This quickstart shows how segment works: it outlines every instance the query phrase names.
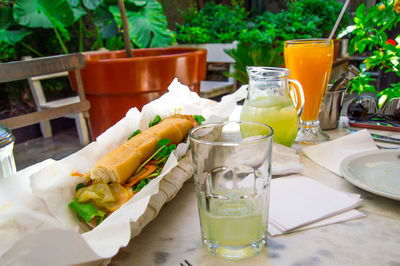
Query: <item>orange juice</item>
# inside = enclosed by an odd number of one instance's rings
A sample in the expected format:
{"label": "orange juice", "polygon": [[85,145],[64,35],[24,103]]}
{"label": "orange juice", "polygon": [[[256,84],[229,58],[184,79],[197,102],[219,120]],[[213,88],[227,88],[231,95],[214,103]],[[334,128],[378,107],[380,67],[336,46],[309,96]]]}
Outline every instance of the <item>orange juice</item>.
{"label": "orange juice", "polygon": [[316,121],[318,118],[319,110],[321,103],[330,75],[333,59],[333,48],[332,41],[321,39],[316,39],[314,43],[307,40],[297,40],[285,42],[284,52],[286,68],[290,69],[290,78],[298,80],[301,84],[303,88],[305,99],[304,110],[301,116],[302,121]]}

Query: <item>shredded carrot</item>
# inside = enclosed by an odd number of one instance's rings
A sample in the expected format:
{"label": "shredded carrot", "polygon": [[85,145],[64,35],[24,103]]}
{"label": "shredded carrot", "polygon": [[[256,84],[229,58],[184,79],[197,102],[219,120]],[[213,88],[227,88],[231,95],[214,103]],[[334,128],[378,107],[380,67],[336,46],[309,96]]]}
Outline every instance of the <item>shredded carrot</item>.
{"label": "shredded carrot", "polygon": [[143,167],[146,169],[144,172],[140,172],[136,175],[132,177],[130,182],[125,184],[124,187],[128,188],[131,187],[137,183],[141,180],[145,178],[155,171],[156,170],[156,166],[151,164],[148,164]]}
{"label": "shredded carrot", "polygon": [[156,160],[151,160],[147,163],[150,165],[155,165],[160,161]]}
{"label": "shredded carrot", "polygon": [[199,125],[198,123],[192,115],[184,115],[185,118],[193,122],[193,126],[195,127]]}
{"label": "shredded carrot", "polygon": [[71,172],[71,176],[81,177],[85,176],[84,175],[78,172]]}

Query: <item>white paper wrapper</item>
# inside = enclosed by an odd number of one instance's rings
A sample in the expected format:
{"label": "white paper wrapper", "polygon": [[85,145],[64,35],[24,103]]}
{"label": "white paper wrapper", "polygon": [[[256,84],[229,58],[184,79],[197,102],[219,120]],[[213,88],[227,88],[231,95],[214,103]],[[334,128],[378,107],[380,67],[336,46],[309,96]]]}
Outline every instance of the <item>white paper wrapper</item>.
{"label": "white paper wrapper", "polygon": [[70,172],[86,173],[100,158],[126,141],[129,135],[138,128],[142,130],[148,127],[148,122],[158,114],[163,118],[175,113],[203,115],[207,119],[212,122],[225,120],[234,109],[237,101],[245,97],[244,89],[239,90],[234,94],[226,97],[219,103],[201,98],[175,79],[169,87],[169,92],[158,99],[144,106],[141,114],[136,108],[130,109],[124,118],[97,138],[97,140],[79,151],[59,161],[49,161],[19,172],[14,176],[0,181],[0,230],[2,240],[0,246],[0,265],[59,265],[74,264],[109,258],[115,255],[120,248],[127,245],[131,237],[137,235],[148,222],[155,217],[163,204],[177,193],[184,181],[192,175],[191,161],[187,155],[178,161],[187,151],[188,145],[184,143],[179,145],[176,152],[168,160],[161,175],[152,181],[123,206],[108,217],[98,226],[92,230],[77,220],[76,215],[67,207],[74,195],[76,185],[83,180],[78,177],[72,177]]}

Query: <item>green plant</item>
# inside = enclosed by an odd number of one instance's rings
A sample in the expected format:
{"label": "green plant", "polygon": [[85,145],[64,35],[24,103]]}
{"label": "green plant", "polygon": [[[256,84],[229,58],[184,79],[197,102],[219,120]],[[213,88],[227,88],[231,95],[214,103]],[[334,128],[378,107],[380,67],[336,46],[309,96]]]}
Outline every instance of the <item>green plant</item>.
{"label": "green plant", "polygon": [[[64,53],[90,51],[105,47],[109,50],[118,50],[124,48],[119,10],[117,4],[117,0],[0,0],[0,62],[19,60],[24,56],[38,57]],[[155,0],[124,0],[130,28],[130,36],[133,46],[137,48],[158,47],[167,46],[175,42],[173,33],[167,29],[167,22],[161,5]],[[27,90],[27,83],[14,83],[11,85],[0,84],[1,90],[7,91],[8,99],[21,98]],[[60,95],[68,91],[61,88],[68,88],[68,81],[64,81],[63,85],[48,83],[44,84],[44,89],[47,94],[51,93]],[[8,108],[0,105],[0,109]]]}
{"label": "green plant", "polygon": [[[260,15],[255,17],[246,29],[242,29],[238,37],[239,43],[236,50],[231,50],[225,51],[236,61],[235,72],[228,75],[237,79],[244,84],[248,82],[246,66],[270,66],[281,67],[283,64],[283,47],[284,41],[292,39],[303,39],[327,37],[334,25],[337,17],[340,12],[342,5],[333,0],[299,0],[288,3],[288,9],[275,14],[267,11]],[[347,13],[342,22],[344,26],[349,21]]]}
{"label": "green plant", "polygon": [[243,84],[248,84],[248,79],[246,67],[249,66],[279,66],[283,64],[283,58],[279,49],[274,49],[271,44],[259,45],[252,43],[246,43],[242,42],[238,44],[237,49],[231,49],[224,51],[230,56],[235,59],[236,63],[234,66],[234,73],[224,73],[225,75],[230,76],[234,78]]}
{"label": "green plant", "polygon": [[17,58],[16,55],[15,46],[11,45],[7,43],[3,42],[4,43],[0,43],[0,62],[2,62],[6,61],[11,58],[11,59],[15,59]]}
{"label": "green plant", "polygon": [[[126,11],[129,25],[130,37],[132,42],[135,46],[140,48],[153,47],[164,47],[172,44],[176,41],[173,32],[167,29],[168,24],[161,5],[157,0],[126,0]],[[121,16],[117,5],[113,4],[108,5],[108,9],[111,13],[119,26],[122,27]]]}
{"label": "green plant", "polygon": [[[40,29],[52,30],[61,48],[63,53],[68,53],[71,46],[75,51],[92,50],[109,45],[113,47],[122,48],[121,25],[120,14],[116,0],[16,0],[2,3],[3,7],[0,11],[0,41],[13,45],[20,42],[38,56],[44,55],[22,40],[28,35],[36,32]],[[126,11],[130,28],[130,37],[134,46],[140,48],[168,46],[175,41],[173,33],[168,30],[166,18],[163,13],[162,6],[155,0],[125,0]],[[87,40],[93,41],[88,44],[84,47]],[[68,46],[68,42],[73,43]],[[77,48],[73,45],[77,43]]]}
{"label": "green plant", "polygon": [[0,43],[6,43],[10,45],[14,45],[21,40],[27,35],[31,33],[30,32],[24,28],[14,29],[16,25],[16,23],[13,18],[13,11],[11,7],[7,6],[0,6]]}
{"label": "green plant", "polygon": [[[315,26],[315,30],[312,34],[312,38],[328,38],[332,29],[341,10],[343,5],[338,2],[334,0],[299,0],[289,4],[289,13],[294,14],[296,16],[305,18],[307,22],[312,21]],[[347,26],[349,22],[349,17],[346,12],[339,25],[340,28]]]}
{"label": "green plant", "polygon": [[[374,69],[383,70],[385,73],[392,72],[400,77],[400,34],[392,39],[388,38],[387,32],[395,28],[400,21],[400,4],[399,0],[385,0],[367,9],[365,4],[361,4],[356,11],[356,15],[354,19],[354,25],[349,26],[340,33],[339,38],[351,33],[352,38],[349,43],[349,54],[354,55],[357,51],[361,54],[369,51],[370,54],[363,62],[360,68],[361,71],[359,75],[349,83],[350,93],[357,91],[359,94],[365,92],[376,92],[376,88],[371,83],[376,80],[368,73]],[[379,108],[382,108],[384,104],[394,97],[400,97],[400,82],[393,84],[388,88],[380,88],[384,90],[377,94]]]}
{"label": "green plant", "polygon": [[191,5],[189,9],[184,14],[184,22],[182,25],[178,23],[176,25],[176,38],[179,43],[229,43],[236,40],[242,29],[245,28],[248,22],[249,13],[243,7],[243,1],[232,1],[232,7],[227,5],[219,4],[212,2],[206,2],[205,7],[198,11],[196,5]]}

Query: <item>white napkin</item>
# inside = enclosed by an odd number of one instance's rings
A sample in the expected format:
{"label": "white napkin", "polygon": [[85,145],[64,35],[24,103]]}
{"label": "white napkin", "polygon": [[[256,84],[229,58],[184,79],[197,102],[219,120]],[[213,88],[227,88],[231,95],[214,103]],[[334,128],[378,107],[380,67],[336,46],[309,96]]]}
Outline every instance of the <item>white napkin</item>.
{"label": "white napkin", "polygon": [[351,210],[361,205],[361,200],[360,195],[341,192],[324,185],[310,178],[299,175],[292,175],[292,176],[273,179],[271,185],[270,205],[269,214],[269,225],[268,230],[271,235],[277,235],[290,232],[307,229],[356,218],[364,217],[365,215],[356,210]]}
{"label": "white napkin", "polygon": [[312,160],[320,165],[325,168],[340,176],[341,174],[339,168],[340,164],[342,160],[350,155],[366,151],[374,150],[378,149],[374,142],[372,138],[367,129],[364,129],[359,131],[331,141],[309,147],[303,148],[303,152]]}
{"label": "white napkin", "polygon": [[272,236],[274,236],[296,232],[305,230],[319,227],[331,224],[343,222],[350,220],[361,218],[365,217],[366,215],[361,212],[357,210],[350,210],[333,216],[314,223],[297,228],[292,230],[286,231],[279,231],[281,230],[275,228],[272,224],[269,224],[268,231],[268,233]]}
{"label": "white napkin", "polygon": [[[273,142],[272,152],[271,167],[271,173],[273,176],[284,175],[299,173],[304,169],[303,164],[300,163],[300,157],[295,149],[287,147],[283,145]],[[229,117],[229,121],[240,121],[240,114],[243,107],[238,105],[236,107]]]}
{"label": "white napkin", "polygon": [[296,154],[296,150],[277,143],[273,143],[272,152],[271,169],[271,173],[273,176],[284,175],[299,173],[304,169],[303,164],[300,163],[300,155]]}
{"label": "white napkin", "polygon": [[[30,173],[34,173],[45,167],[54,163],[54,160],[48,159],[22,170],[7,178],[0,179],[0,232],[1,236],[0,247],[0,256],[11,246],[16,239],[20,239],[28,233],[30,233],[40,229],[50,229],[59,227],[58,221],[48,212],[45,204],[40,198],[33,195],[32,194],[29,182],[26,182],[26,175]],[[17,186],[18,192],[14,191]]]}

